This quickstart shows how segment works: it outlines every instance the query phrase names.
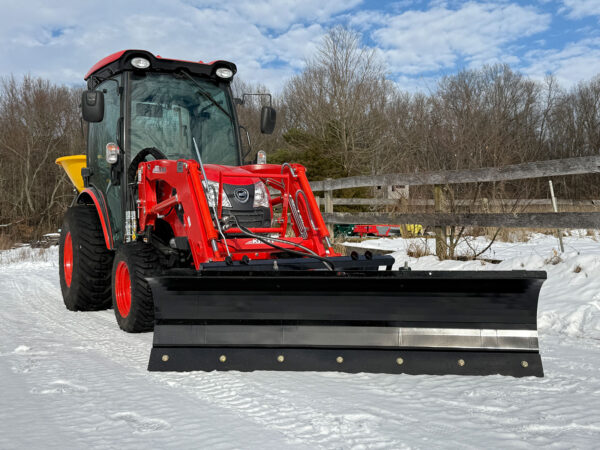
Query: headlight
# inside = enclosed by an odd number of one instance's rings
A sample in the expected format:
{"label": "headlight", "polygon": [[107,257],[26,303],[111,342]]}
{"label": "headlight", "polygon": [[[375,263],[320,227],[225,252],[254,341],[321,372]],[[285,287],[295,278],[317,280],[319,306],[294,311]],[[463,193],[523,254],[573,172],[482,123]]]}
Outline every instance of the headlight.
{"label": "headlight", "polygon": [[[205,183],[207,201],[210,207],[216,207],[217,205],[216,199],[218,194],[219,188],[219,183],[214,181],[208,181],[206,185]],[[229,199],[223,189],[222,194],[222,206],[225,207],[230,208],[232,207]]]}
{"label": "headlight", "polygon": [[258,182],[254,184],[254,198],[253,207],[269,207],[269,199],[266,187],[263,182]]}

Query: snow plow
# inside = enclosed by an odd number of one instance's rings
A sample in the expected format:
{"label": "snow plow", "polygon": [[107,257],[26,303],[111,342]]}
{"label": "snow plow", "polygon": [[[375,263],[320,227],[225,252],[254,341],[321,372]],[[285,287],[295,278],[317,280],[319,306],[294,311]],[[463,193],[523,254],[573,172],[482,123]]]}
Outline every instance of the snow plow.
{"label": "snow plow", "polygon": [[[58,159],[79,191],[61,228],[59,272],[64,302],[70,311],[113,308],[119,327],[128,332],[155,331],[148,369],[153,371],[268,370],[368,372],[426,374],[543,376],[537,336],[537,300],[546,272],[514,271],[412,271],[409,267],[396,268],[393,257],[355,253],[345,256],[335,252],[303,166],[296,164],[243,164],[242,139],[230,86],[237,66],[224,60],[205,63],[164,59],[139,49],[117,52],[97,63],[85,77],[89,88],[82,95],[82,113],[89,126],[87,155]],[[271,133],[275,125],[275,109],[265,105],[261,112],[261,132]]]}

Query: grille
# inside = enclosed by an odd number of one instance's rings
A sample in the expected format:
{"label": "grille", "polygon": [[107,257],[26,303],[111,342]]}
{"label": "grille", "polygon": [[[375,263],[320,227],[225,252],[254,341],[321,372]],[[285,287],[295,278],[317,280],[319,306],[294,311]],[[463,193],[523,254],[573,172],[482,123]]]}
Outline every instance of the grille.
{"label": "grille", "polygon": [[259,208],[261,209],[248,210],[244,211],[236,210],[230,210],[232,215],[236,216],[238,223],[243,226],[249,228],[259,228],[270,227],[271,223],[270,216],[268,208]]}

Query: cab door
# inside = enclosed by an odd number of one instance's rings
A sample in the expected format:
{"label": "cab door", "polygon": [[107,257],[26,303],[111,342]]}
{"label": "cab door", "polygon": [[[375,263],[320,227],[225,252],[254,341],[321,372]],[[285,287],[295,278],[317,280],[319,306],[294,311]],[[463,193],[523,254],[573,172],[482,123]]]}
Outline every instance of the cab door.
{"label": "cab door", "polygon": [[[123,218],[121,198],[122,194],[122,185],[117,181],[110,181],[114,178],[111,165],[106,160],[106,145],[110,143],[120,144],[119,141],[122,112],[121,105],[121,76],[104,81],[94,89],[104,93],[104,116],[102,122],[89,123],[88,140],[87,165],[92,171],[89,183],[102,193],[106,201],[111,228],[114,242],[123,241]],[[115,164],[122,164],[122,157],[120,161]]]}

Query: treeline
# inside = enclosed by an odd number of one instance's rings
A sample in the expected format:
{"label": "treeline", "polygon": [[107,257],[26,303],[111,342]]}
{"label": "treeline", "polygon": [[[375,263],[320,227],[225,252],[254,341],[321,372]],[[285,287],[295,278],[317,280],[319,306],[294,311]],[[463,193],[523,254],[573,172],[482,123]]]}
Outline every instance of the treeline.
{"label": "treeline", "polygon": [[83,153],[85,147],[79,106],[81,89],[56,85],[47,80],[26,76],[21,81],[11,77],[0,81],[0,244],[5,246],[16,240],[31,240],[39,238],[44,233],[57,230],[60,225],[64,211],[73,198],[73,189],[62,169],[54,163],[55,159],[65,155]]}
{"label": "treeline", "polygon": [[[562,88],[551,75],[542,82],[532,80],[504,65],[486,66],[444,77],[427,93],[409,93],[387,76],[386,69],[374,50],[363,47],[357,34],[342,28],[334,28],[325,37],[313,58],[308,61],[304,70],[289,80],[277,101],[280,121],[275,140],[263,145],[274,162],[288,160],[301,162],[308,166],[311,179],[400,172],[408,172],[500,166],[531,161],[593,155],[600,153],[600,76],[569,89]],[[548,194],[547,180],[460,186],[452,187],[452,195],[462,197],[484,196],[488,198],[546,198]],[[600,176],[562,177],[553,181],[557,195],[564,198],[600,198]],[[432,197],[430,187],[411,190],[415,195]]]}
{"label": "treeline", "polygon": [[[293,161],[305,164],[312,180],[358,175],[496,166],[539,160],[592,155],[600,153],[600,76],[569,89],[562,88],[552,76],[541,82],[532,80],[504,65],[487,66],[444,77],[426,93],[409,93],[391,79],[375,50],[362,46],[359,35],[342,28],[334,28],[326,36],[304,70],[287,81],[283,89],[272,101],[278,112],[278,124],[272,136],[261,135],[258,128],[259,107],[268,101],[268,97],[249,97],[238,108],[241,123],[248,129],[252,144],[247,158],[252,160],[257,150],[265,149],[271,162]],[[21,81],[11,77],[0,82],[0,238],[27,240],[58,228],[64,211],[73,198],[71,185],[54,161],[59,156],[84,152],[85,145],[79,107],[80,89],[55,85],[48,81],[27,76]],[[530,181],[453,187],[451,194],[459,198],[547,198],[547,181]],[[555,179],[557,195],[564,198],[600,198],[600,178],[596,175]],[[268,92],[267,87],[248,84],[236,79],[233,92],[239,97],[244,92]],[[411,195],[431,197],[430,187],[411,190]],[[366,194],[362,192],[346,192],[347,196]]]}

